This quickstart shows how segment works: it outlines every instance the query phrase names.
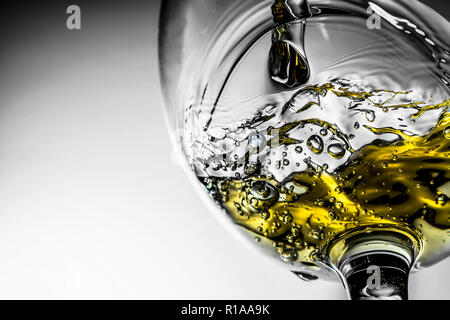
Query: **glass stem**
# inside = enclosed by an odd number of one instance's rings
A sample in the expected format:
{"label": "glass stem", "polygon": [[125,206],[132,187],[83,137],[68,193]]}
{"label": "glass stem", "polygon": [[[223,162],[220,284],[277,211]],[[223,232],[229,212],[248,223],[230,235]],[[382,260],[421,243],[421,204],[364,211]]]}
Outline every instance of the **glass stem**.
{"label": "glass stem", "polygon": [[408,300],[408,280],[410,269],[410,264],[406,258],[399,254],[392,252],[380,251],[374,252],[360,253],[354,256],[348,258],[340,264],[339,268],[343,278],[350,299],[355,300]]}
{"label": "glass stem", "polygon": [[379,228],[379,230],[361,230],[355,234],[350,234],[343,236],[330,247],[328,252],[330,261],[339,274],[346,288],[349,298],[355,300],[381,300],[385,299],[394,300],[408,300],[408,280],[410,271],[419,252],[420,242],[412,235]]}

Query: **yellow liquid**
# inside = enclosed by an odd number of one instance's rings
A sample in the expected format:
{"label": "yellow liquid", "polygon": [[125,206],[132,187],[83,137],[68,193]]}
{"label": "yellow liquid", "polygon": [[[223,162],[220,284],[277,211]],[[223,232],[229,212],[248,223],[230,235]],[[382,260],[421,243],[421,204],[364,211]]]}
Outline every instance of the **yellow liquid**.
{"label": "yellow liquid", "polygon": [[[396,230],[419,240],[422,260],[427,264],[442,258],[443,251],[449,245],[450,207],[448,200],[450,193],[449,171],[450,163],[450,117],[446,109],[449,101],[440,104],[421,107],[416,103],[388,108],[414,108],[418,110],[412,117],[418,117],[428,110],[443,109],[439,121],[431,131],[422,136],[409,135],[391,128],[376,129],[365,126],[370,130],[377,133],[390,132],[395,133],[401,137],[397,142],[367,145],[356,152],[348,144],[345,148],[354,153],[344,166],[332,173],[326,171],[327,167],[312,166],[306,171],[293,173],[281,183],[267,176],[251,175],[245,179],[212,177],[202,179],[208,189],[218,190],[215,198],[236,223],[257,235],[257,240],[272,243],[283,261],[294,263],[313,263],[322,258],[328,245],[346,233],[363,228]],[[356,93],[343,90],[337,91],[331,84],[310,89],[331,91],[336,95],[366,99],[370,99],[370,93]],[[289,123],[278,129],[281,134],[277,143],[284,144],[296,143],[283,135],[299,123]],[[333,132],[333,127],[326,123],[317,123]],[[330,156],[339,157],[338,153],[329,152]],[[386,112],[387,106],[377,105]],[[308,146],[313,150],[313,145]]]}

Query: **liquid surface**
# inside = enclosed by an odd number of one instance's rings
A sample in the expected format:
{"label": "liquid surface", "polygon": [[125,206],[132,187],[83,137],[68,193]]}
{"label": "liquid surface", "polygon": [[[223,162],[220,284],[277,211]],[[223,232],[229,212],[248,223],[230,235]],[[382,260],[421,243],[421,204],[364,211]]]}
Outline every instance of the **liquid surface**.
{"label": "liquid surface", "polygon": [[[450,206],[448,199],[450,188],[449,180],[450,154],[450,115],[443,111],[435,127],[424,135],[411,135],[394,128],[374,128],[367,125],[357,126],[358,130],[368,130],[376,134],[389,133],[398,135],[398,139],[390,143],[380,140],[353,152],[352,143],[339,140],[339,131],[326,122],[312,121],[319,134],[314,134],[305,142],[287,138],[290,131],[304,129],[302,121],[285,124],[278,130],[283,133],[280,138],[285,144],[279,147],[283,151],[279,160],[275,157],[275,167],[282,171],[293,161],[303,161],[308,168],[300,172],[294,172],[279,182],[268,170],[271,162],[269,153],[263,163],[256,163],[249,167],[245,178],[209,177],[200,179],[219,205],[225,209],[234,221],[262,237],[272,240],[282,260],[312,263],[318,259],[326,247],[339,235],[349,230],[367,227],[379,229],[395,228],[419,238],[426,243],[430,242],[440,250],[448,245],[449,214]],[[307,157],[304,150],[317,155],[323,154],[330,162],[342,159],[347,152],[352,156],[341,166],[331,172],[326,163],[314,163],[311,156]],[[415,108],[414,117],[426,110],[433,110],[441,105],[425,106],[417,110],[417,105],[413,103],[401,108]],[[232,161],[223,165],[231,169],[240,165]],[[432,256],[438,253],[428,248],[424,255]],[[268,140],[268,146],[275,140]]]}
{"label": "liquid surface", "polygon": [[[185,154],[193,171],[220,208],[254,240],[306,279],[314,279],[329,267],[325,249],[343,234],[363,229],[396,230],[419,240],[420,255],[416,266],[428,266],[449,255],[450,140],[448,50],[441,36],[425,32],[431,30],[420,19],[412,21],[402,17],[402,10],[397,8],[394,13],[374,4],[370,9],[382,18],[382,28],[376,30],[368,28],[366,7],[310,7],[302,0],[285,10],[290,1],[275,1],[271,11],[278,26],[256,39],[250,40],[246,50],[227,77],[219,93],[211,89],[215,80],[222,79],[219,74],[209,73],[209,82],[191,102],[183,114],[184,130],[182,134]],[[438,30],[448,30],[448,22],[441,20]],[[419,10],[411,5],[404,12]]]}

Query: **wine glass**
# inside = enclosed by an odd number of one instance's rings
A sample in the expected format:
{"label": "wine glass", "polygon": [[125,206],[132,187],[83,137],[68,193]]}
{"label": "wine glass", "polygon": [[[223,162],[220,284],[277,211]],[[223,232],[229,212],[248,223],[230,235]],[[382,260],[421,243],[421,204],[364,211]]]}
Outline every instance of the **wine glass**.
{"label": "wine glass", "polygon": [[450,102],[449,22],[432,9],[416,0],[260,0],[207,2],[199,0],[169,1],[163,2],[160,21],[159,48],[161,82],[166,102],[166,119],[174,143],[194,184],[223,223],[257,248],[277,259],[304,280],[326,279],[343,281],[350,299],[408,299],[407,285],[409,273],[439,262],[449,255],[449,166],[450,118],[447,110]]}

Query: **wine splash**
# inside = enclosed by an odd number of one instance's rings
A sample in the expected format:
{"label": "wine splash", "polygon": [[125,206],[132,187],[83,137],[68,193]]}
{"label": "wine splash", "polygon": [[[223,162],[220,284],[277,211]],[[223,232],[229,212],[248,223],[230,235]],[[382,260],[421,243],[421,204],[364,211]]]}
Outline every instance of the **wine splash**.
{"label": "wine splash", "polygon": [[[448,22],[441,22],[442,29],[428,27],[426,19],[422,19],[413,4],[402,9],[371,5],[383,17],[382,30],[369,30],[366,26],[366,7],[353,6],[339,0],[333,7],[323,6],[317,0],[310,7],[306,1],[275,1],[271,8],[275,26],[254,38],[243,38],[248,42],[243,54],[229,56],[237,59],[224,77],[212,71],[201,79],[209,80],[200,84],[183,115],[184,131],[182,135],[184,150],[192,169],[220,208],[263,248],[285,262],[303,278],[311,280],[330,273],[329,248],[335,241],[349,234],[371,231],[397,232],[410,239],[419,255],[415,266],[428,266],[449,255],[450,142],[448,45],[438,32],[448,28]],[[403,18],[412,10],[417,21]]]}

